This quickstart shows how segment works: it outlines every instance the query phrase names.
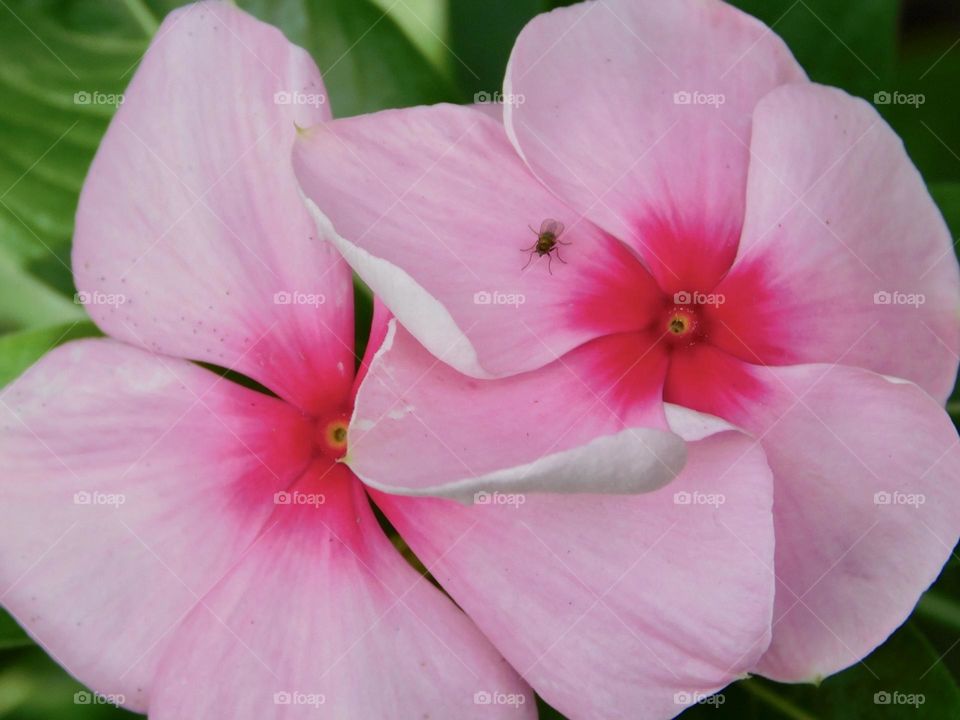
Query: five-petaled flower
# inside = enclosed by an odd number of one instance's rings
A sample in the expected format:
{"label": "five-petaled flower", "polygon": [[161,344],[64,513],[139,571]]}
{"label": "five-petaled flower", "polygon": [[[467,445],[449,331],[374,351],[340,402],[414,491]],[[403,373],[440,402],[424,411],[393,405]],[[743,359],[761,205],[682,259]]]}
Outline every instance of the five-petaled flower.
{"label": "five-petaled flower", "polygon": [[[320,224],[331,223],[345,257],[397,317],[359,395],[350,440],[362,442],[351,465],[367,482],[408,494],[456,494],[466,478],[484,473],[502,485],[536,492],[511,513],[435,500],[385,500],[384,510],[448,590],[534,688],[570,717],[666,717],[749,671],[784,681],[811,681],[860,660],[902,623],[952,551],[960,529],[959,455],[956,433],[942,407],[955,379],[960,341],[958,268],[946,227],[898,138],[866,102],[811,82],[771,30],[729,6],[709,0],[605,0],[552,11],[525,27],[512,52],[503,92],[525,100],[503,106],[502,123],[483,109],[444,106],[391,111],[324,124],[298,138],[294,165]],[[564,264],[525,263],[530,231],[548,217],[564,224]],[[637,463],[650,450],[670,473],[683,459],[675,436],[687,440],[686,466],[670,487],[630,497],[600,495],[654,489],[664,482]],[[493,288],[526,297],[523,305],[477,305],[473,293]],[[877,492],[926,498],[924,503],[878,503]],[[877,302],[877,292],[922,297],[924,302]],[[471,538],[448,551],[445,542],[468,530]],[[580,491],[576,498],[546,495],[548,490]],[[569,462],[544,468],[560,452]],[[450,482],[437,488],[438,467]]]}
{"label": "five-petaled flower", "polygon": [[[535,717],[529,689],[462,612],[403,559],[380,527],[361,484],[344,463],[346,427],[359,379],[355,377],[353,287],[350,270],[334,248],[317,234],[298,190],[289,159],[297,127],[329,120],[327,104],[276,102],[277,93],[313,96],[324,92],[314,61],[275,30],[224,3],[201,3],[170,14],[138,70],[93,163],[81,199],[72,259],[79,291],[123,293],[126,303],[87,306],[109,338],[75,341],[53,351],[4,391],[0,408],[0,452],[4,469],[0,523],[0,599],[38,642],[71,673],[103,696],[156,719]],[[242,386],[190,360],[232,369],[264,385],[273,395]],[[514,705],[476,705],[479,691],[495,691],[515,699]],[[278,298],[322,298],[323,302],[277,302]]]}
{"label": "five-petaled flower", "polygon": [[[62,664],[93,689],[155,718],[531,717],[537,713],[525,681],[570,718],[670,717],[749,671],[786,681],[812,680],[858,661],[901,623],[958,540],[957,436],[941,406],[957,374],[959,273],[945,226],[898,139],[866,103],[809,81],[780,40],[764,25],[716,0],[602,0],[542,14],[520,34],[507,71],[502,119],[490,106],[417,108],[333,121],[317,67],[275,30],[224,4],[202,3],[171,14],[137,72],[90,171],[79,208],[73,263],[79,295],[124,299],[87,308],[110,338],[75,342],[54,351],[3,392],[0,445],[6,471],[0,518],[0,600]],[[352,285],[348,261],[382,300],[359,378],[354,370]],[[368,492],[466,615],[405,563],[377,525]],[[241,373],[269,392],[242,386],[196,361]]]}

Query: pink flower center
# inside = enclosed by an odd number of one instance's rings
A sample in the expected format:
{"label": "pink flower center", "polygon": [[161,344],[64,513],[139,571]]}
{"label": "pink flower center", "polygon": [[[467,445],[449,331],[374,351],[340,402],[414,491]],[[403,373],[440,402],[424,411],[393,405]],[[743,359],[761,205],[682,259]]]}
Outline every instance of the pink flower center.
{"label": "pink flower center", "polygon": [[322,418],[317,422],[314,440],[314,444],[317,452],[334,460],[338,460],[346,454],[348,435],[349,413],[341,412],[331,416]]}

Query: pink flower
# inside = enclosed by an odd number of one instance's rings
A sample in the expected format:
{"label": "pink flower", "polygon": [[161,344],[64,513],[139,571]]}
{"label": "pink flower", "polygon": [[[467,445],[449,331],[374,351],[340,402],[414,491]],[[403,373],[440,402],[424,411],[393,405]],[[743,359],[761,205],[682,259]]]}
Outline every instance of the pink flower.
{"label": "pink flower", "polygon": [[[359,381],[354,375],[352,281],[348,266],[314,227],[299,194],[289,158],[297,128],[330,119],[319,72],[305,52],[288,44],[279,32],[224,4],[203,3],[172,13],[137,73],[91,168],[79,208],[73,260],[77,285],[94,319],[112,337],[69,343],[51,353],[2,393],[0,447],[4,470],[0,526],[0,599],[36,639],[74,676],[112,700],[157,719],[290,718],[536,717],[529,689],[459,610],[400,556],[380,528],[361,484],[342,462],[346,425]],[[248,389],[181,357],[227,367],[257,380],[276,395]]]}
{"label": "pink flower", "polygon": [[[960,345],[958,269],[946,227],[897,137],[866,102],[808,81],[782,42],[762,24],[719,1],[608,0],[557,10],[532,20],[515,44],[504,87],[503,124],[474,109],[445,106],[394,111],[324,124],[298,139],[294,165],[319,220],[336,228],[335,244],[406,328],[393,326],[360,392],[350,433],[352,468],[371,485],[403,494],[458,494],[466,478],[482,475],[502,496],[481,495],[487,506],[462,507],[447,500],[377,496],[381,506],[446,588],[512,664],[549,702],[572,718],[668,717],[748,671],[785,681],[811,681],[857,662],[901,624],[957,543],[960,511],[958,439],[942,405],[953,384]],[[599,494],[659,488],[682,460],[675,436],[686,440],[687,465],[673,483],[660,491],[630,496]],[[668,465],[655,479],[636,461],[651,450]],[[509,495],[518,488],[583,492],[578,496]],[[534,236],[543,223],[564,230],[559,236]],[[549,465],[561,453],[574,464]]]}

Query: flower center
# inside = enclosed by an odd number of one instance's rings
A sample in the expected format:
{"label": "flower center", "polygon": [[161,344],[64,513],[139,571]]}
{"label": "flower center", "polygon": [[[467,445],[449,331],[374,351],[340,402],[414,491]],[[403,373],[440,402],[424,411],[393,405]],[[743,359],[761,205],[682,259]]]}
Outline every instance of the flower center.
{"label": "flower center", "polygon": [[682,311],[676,311],[671,314],[667,323],[667,331],[676,336],[682,336],[691,332],[695,324],[695,320],[688,314]]}
{"label": "flower center", "polygon": [[670,303],[666,308],[662,323],[661,330],[664,334],[664,340],[672,345],[682,345],[693,344],[703,336],[703,323],[700,313],[696,307],[684,304]]}
{"label": "flower center", "polygon": [[347,448],[349,417],[346,413],[340,413],[332,417],[328,417],[319,421],[316,427],[315,444],[320,452],[336,460],[342,458],[346,453]]}

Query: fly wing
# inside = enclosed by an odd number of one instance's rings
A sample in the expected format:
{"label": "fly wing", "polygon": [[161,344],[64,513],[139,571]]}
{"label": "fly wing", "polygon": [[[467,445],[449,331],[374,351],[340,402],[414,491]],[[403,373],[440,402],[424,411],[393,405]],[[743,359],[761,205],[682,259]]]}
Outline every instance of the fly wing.
{"label": "fly wing", "polygon": [[552,234],[554,238],[558,237],[564,230],[564,225],[563,223],[551,218],[546,218],[542,223],[540,229],[540,235],[547,234],[547,233]]}

